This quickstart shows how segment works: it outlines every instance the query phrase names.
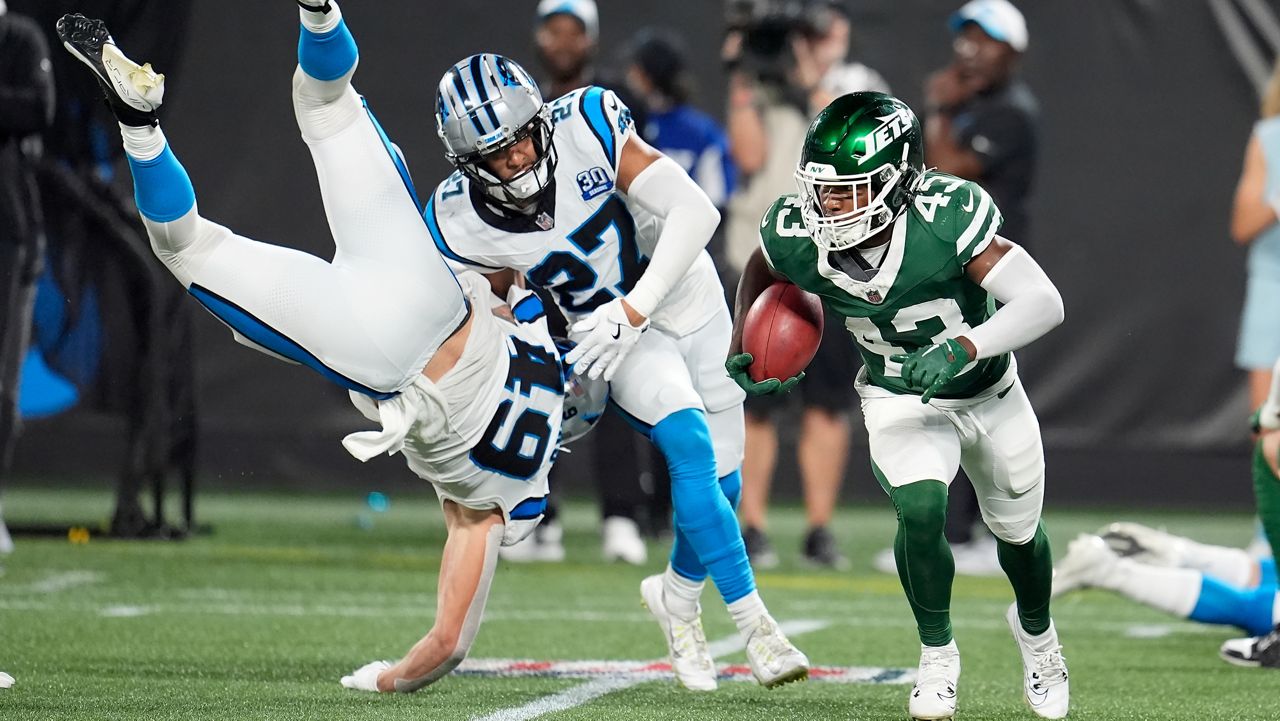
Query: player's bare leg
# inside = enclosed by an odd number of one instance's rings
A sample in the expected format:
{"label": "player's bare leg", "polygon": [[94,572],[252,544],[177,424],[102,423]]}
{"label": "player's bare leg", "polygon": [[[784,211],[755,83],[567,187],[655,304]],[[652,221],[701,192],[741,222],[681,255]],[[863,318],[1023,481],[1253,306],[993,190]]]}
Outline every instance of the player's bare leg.
{"label": "player's bare leg", "polygon": [[467,509],[451,501],[444,501],[443,508],[448,533],[439,574],[436,618],[431,630],[397,663],[378,661],[367,664],[341,680],[343,686],[355,690],[411,693],[431,684],[449,673],[464,660],[476,636],[489,592],[504,528],[500,511]]}

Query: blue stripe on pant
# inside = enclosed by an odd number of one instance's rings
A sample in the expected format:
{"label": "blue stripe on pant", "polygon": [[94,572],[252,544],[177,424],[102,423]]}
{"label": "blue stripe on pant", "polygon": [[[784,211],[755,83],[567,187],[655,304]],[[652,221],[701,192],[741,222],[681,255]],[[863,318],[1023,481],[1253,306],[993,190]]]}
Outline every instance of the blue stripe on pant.
{"label": "blue stripe on pant", "polygon": [[673,570],[696,581],[709,574],[727,604],[736,601],[755,591],[754,577],[749,564],[734,508],[741,486],[740,475],[736,472],[717,480],[714,450],[704,412],[699,409],[685,409],[671,414],[655,425],[648,435],[666,458],[670,474],[677,538],[671,557]]}

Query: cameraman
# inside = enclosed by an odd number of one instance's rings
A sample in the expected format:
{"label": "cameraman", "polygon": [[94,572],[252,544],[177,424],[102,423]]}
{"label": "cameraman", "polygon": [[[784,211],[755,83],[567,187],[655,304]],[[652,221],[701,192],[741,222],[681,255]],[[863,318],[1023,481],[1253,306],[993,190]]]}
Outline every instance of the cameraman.
{"label": "cameraman", "polygon": [[[836,97],[856,91],[889,89],[880,75],[863,64],[847,61],[852,23],[844,4],[826,0],[751,0],[730,4],[729,31],[722,54],[729,70],[728,131],[731,155],[740,172],[739,187],[729,201],[726,228],[726,258],[737,276],[758,242],[758,221],[769,204],[780,195],[796,192],[794,175],[810,120]],[[839,324],[830,323],[804,382],[789,397],[752,397],[746,402],[746,445],[740,513],[748,555],[756,568],[770,568],[779,562],[766,533],[768,497],[778,450],[777,425],[772,416],[797,395],[803,407],[796,448],[809,528],[801,550],[805,560],[824,567],[841,568],[848,566],[828,528],[844,475],[850,437],[849,414],[855,400],[851,377],[858,364],[851,339]]]}

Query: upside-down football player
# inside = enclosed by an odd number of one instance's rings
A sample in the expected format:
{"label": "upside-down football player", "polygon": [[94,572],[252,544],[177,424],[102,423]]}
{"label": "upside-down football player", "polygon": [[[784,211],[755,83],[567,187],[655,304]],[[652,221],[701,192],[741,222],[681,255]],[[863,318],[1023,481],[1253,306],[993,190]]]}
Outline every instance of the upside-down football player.
{"label": "upside-down football player", "polygon": [[440,569],[436,615],[432,629],[397,662],[372,662],[341,679],[345,687],[366,691],[413,692],[448,674],[464,658],[475,637],[492,580],[499,546],[517,542],[536,527],[546,503],[548,470],[561,436],[565,381],[558,355],[535,296],[516,287],[501,301],[482,277],[471,272],[455,278],[425,228],[404,166],[351,83],[358,52],[339,15],[322,2],[302,4],[298,67],[293,78],[293,103],[300,131],[312,154],[336,250],[331,261],[240,236],[198,214],[192,181],[169,147],[157,121],[165,78],[125,57],[100,21],[68,14],[56,26],[66,48],[94,72],[119,123],[134,182],[137,205],[156,255],[202,305],[232,329],[237,341],[276,357],[306,365],[350,390],[353,403],[382,430],[349,434],[343,444],[358,459],[402,451],[411,470],[434,485],[448,529]]}
{"label": "upside-down football player", "polygon": [[864,364],[854,383],[862,399],[874,472],[898,512],[895,557],[901,581],[916,619],[922,648],[917,682],[909,698],[909,712],[916,720],[953,718],[961,663],[948,612],[955,564],[944,536],[948,486],[962,465],[979,496],[983,518],[998,540],[1000,562],[1014,589],[1016,601],[1006,615],[1022,655],[1026,697],[1038,716],[1061,719],[1068,711],[1067,671],[1050,613],[1052,562],[1048,540],[1040,524],[1045,477],[1044,460],[1037,419],[1018,378],[1012,351],[1033,341],[1063,321],[1063,302],[1052,281],[1023,249],[997,234],[1002,217],[987,193],[975,183],[924,168],[921,127],[912,110],[896,98],[865,91],[842,96],[823,110],[809,128],[796,174],[801,193],[781,197],[763,214],[760,245],[748,262],[740,284],[733,346],[726,367],[749,394],[779,392],[796,380],[773,378],[754,383],[747,374],[753,357],[741,351],[744,313],[769,284],[783,279],[821,297],[828,311],[839,315],[859,346]]}

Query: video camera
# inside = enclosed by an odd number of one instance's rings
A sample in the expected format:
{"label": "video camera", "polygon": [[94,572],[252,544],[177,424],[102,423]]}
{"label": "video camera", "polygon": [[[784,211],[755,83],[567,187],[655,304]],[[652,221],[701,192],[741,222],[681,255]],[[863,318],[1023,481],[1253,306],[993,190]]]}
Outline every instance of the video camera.
{"label": "video camera", "polygon": [[762,82],[786,83],[788,71],[794,62],[791,44],[795,37],[818,38],[827,34],[839,11],[834,0],[727,0],[725,18],[728,31],[742,33],[743,40],[741,52],[735,63],[738,68],[753,75]]}

